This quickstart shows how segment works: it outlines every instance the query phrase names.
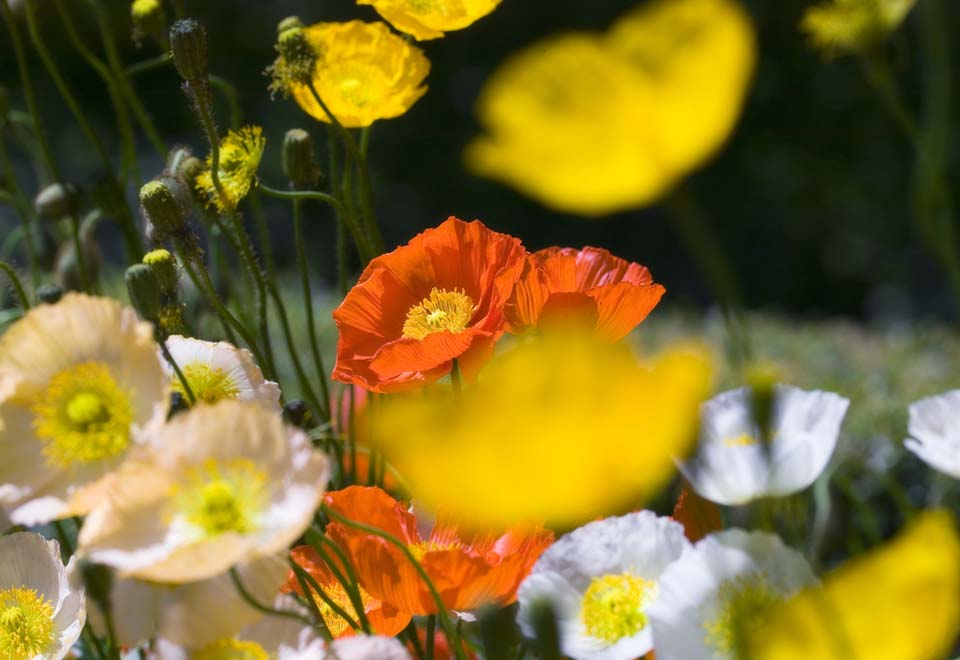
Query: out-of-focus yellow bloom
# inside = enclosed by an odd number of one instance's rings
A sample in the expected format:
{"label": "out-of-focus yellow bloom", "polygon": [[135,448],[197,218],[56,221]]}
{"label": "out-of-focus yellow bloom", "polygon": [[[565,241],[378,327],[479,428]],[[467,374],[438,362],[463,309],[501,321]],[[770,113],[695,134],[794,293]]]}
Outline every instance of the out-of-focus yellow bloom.
{"label": "out-of-focus yellow bloom", "polygon": [[389,461],[411,480],[414,497],[478,527],[508,525],[519,521],[542,520],[559,527],[570,526],[635,505],[654,493],[673,472],[672,455],[685,453],[696,431],[697,407],[707,392],[711,366],[702,351],[686,349],[666,353],[642,367],[624,345],[604,345],[587,338],[562,334],[524,344],[491,360],[477,383],[463,391],[459,399],[436,391],[388,400],[379,418],[382,428],[376,435]]}
{"label": "out-of-focus yellow bloom", "polygon": [[918,0],[831,0],[826,3],[808,9],[802,20],[801,27],[809,36],[814,45],[830,55],[845,51],[859,51],[884,39],[901,24]]}
{"label": "out-of-focus yellow bloom", "polygon": [[747,15],[734,0],[654,0],[616,20],[606,34],[573,33],[550,38],[510,58],[490,79],[478,102],[478,116],[489,133],[470,144],[465,154],[468,166],[476,173],[503,181],[555,209],[593,216],[650,203],[722,146],[739,115],[755,62],[755,36]]}
{"label": "out-of-focus yellow bloom", "polygon": [[209,207],[215,207],[220,213],[230,213],[236,210],[238,204],[248,193],[254,183],[266,141],[259,126],[246,126],[237,131],[230,130],[220,144],[218,175],[223,195],[216,189],[212,174],[212,156],[207,157],[204,169],[196,177],[195,184]]}
{"label": "out-of-focus yellow bloom", "polygon": [[759,660],[830,660],[851,658],[877,660],[935,660],[946,656],[960,631],[960,543],[952,516],[944,511],[925,513],[889,544],[839,569],[826,577],[823,586],[806,590],[772,613],[768,623],[754,633],[749,657]]}
{"label": "out-of-focus yellow bloom", "polygon": [[490,13],[500,4],[501,0],[356,0],[359,5],[372,5],[381,16],[398,30],[409,34],[418,40],[427,40],[442,37],[444,33],[465,28]]}
{"label": "out-of-focus yellow bloom", "polygon": [[[421,50],[390,31],[386,24],[352,21],[345,23],[320,23],[304,28],[305,35],[318,54],[313,84],[323,102],[340,123],[347,127],[365,127],[380,119],[397,117],[405,113],[428,89],[423,83],[430,70],[430,63]],[[318,120],[329,123],[329,118],[306,85],[293,85],[291,91],[295,100],[303,110]]]}

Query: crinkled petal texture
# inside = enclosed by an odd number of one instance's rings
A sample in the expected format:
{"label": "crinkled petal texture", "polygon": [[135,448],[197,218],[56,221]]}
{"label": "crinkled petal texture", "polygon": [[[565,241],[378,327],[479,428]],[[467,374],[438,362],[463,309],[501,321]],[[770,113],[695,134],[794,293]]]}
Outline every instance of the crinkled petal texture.
{"label": "crinkled petal texture", "polygon": [[[266,380],[247,349],[238,348],[227,342],[211,342],[177,335],[167,338],[167,346],[174,360],[185,376],[193,394],[200,403],[215,403],[224,399],[231,399],[255,401],[272,411],[280,412],[280,389],[276,382]],[[183,390],[171,367],[163,362],[176,390]]]}
{"label": "crinkled petal texture", "polygon": [[418,40],[427,40],[443,37],[445,32],[453,31],[465,28],[490,13],[500,4],[501,0],[358,0],[358,5],[372,5],[381,16],[398,30],[411,35]]}
{"label": "crinkled petal texture", "polygon": [[763,626],[758,626],[751,636],[750,657],[760,660],[795,660],[815,658],[868,658],[876,660],[926,660],[948,657],[960,629],[960,545],[953,517],[945,511],[923,513],[892,541],[828,574],[821,588],[809,588],[777,609]]}
{"label": "crinkled petal texture", "polygon": [[322,656],[322,660],[412,660],[411,655],[397,639],[380,636],[357,636],[335,640],[329,646],[326,655]]}
{"label": "crinkled petal texture", "polygon": [[[525,635],[535,637],[531,611],[535,602],[545,599],[553,603],[558,619],[562,653],[577,660],[632,660],[652,650],[653,640],[646,614],[647,608],[656,600],[659,589],[657,583],[663,571],[689,547],[680,524],[646,510],[590,523],[561,538],[541,556],[530,575],[522,584],[518,594],[519,604],[518,621]],[[598,610],[600,603],[606,603],[606,611]]]}
{"label": "crinkled petal texture", "polygon": [[697,453],[690,459],[679,463],[679,467],[694,489],[702,496],[718,504],[739,505],[763,497],[783,497],[807,488],[824,470],[834,451],[849,401],[834,393],[822,391],[806,391],[790,386],[778,385],[775,392],[771,441],[765,444],[751,410],[751,394],[749,389],[743,388],[722,393],[703,405],[701,433]]}
{"label": "crinkled petal texture", "polygon": [[[72,587],[70,575],[76,571],[76,561],[72,559],[66,568],[62,562],[58,543],[31,532],[19,532],[0,537],[0,653],[0,657],[57,660],[65,657],[79,637],[86,621],[85,597],[82,588]],[[14,608],[19,609],[21,618],[26,615],[25,626],[6,628],[6,615]],[[18,656],[13,649],[29,652],[24,656]]]}
{"label": "crinkled petal texture", "polygon": [[465,154],[468,167],[478,174],[503,181],[551,208],[592,217],[651,203],[717,150],[729,135],[739,115],[755,63],[755,36],[746,14],[735,0],[657,0],[642,4],[616,22],[606,34],[572,33],[551,37],[509,58],[490,79],[479,98],[478,114],[487,134],[469,145]]}
{"label": "crinkled petal texture", "polygon": [[687,550],[661,574],[659,597],[649,610],[657,660],[735,660],[746,655],[737,655],[747,642],[744,632],[762,621],[776,605],[816,582],[810,566],[800,553],[788,547],[776,535],[733,529],[710,535]]}
{"label": "crinkled petal texture", "polygon": [[80,533],[79,551],[90,559],[117,568],[123,576],[161,582],[182,583],[213,577],[237,564],[284,551],[309,526],[329,478],[329,460],[313,449],[304,432],[284,426],[279,416],[252,402],[228,400],[209,406],[199,406],[174,418],[152,438],[148,454],[119,470],[104,501],[91,512]]}
{"label": "crinkled petal texture", "polygon": [[531,329],[552,324],[584,324],[599,338],[609,341],[618,341],[644,320],[665,293],[664,287],[654,282],[647,268],[616,257],[606,250],[588,246],[581,250],[554,247],[536,252],[532,255],[505,311],[507,330],[514,333],[522,333]]}
{"label": "crinkled petal texture", "polygon": [[[334,379],[358,385],[375,392],[390,392],[413,388],[435,380],[450,372],[454,358],[458,360],[462,374],[469,378],[487,358],[504,329],[503,309],[510,297],[524,267],[526,253],[519,239],[490,230],[479,221],[467,222],[451,217],[439,226],[421,233],[404,246],[371,261],[333,315],[339,331],[337,360],[333,373]],[[436,291],[446,295],[464,294],[458,299],[465,305],[462,327],[439,329],[419,338],[406,330],[408,321]]]}
{"label": "crinkled petal texture", "polygon": [[954,478],[960,479],[960,390],[952,390],[941,395],[925,398],[910,405],[908,430],[910,437],[904,443],[907,449],[935,469]]}
{"label": "crinkled petal texture", "polygon": [[444,396],[443,391],[400,397],[387,401],[376,421],[381,427],[376,434],[388,459],[409,481],[415,497],[433,509],[446,509],[470,526],[495,527],[523,521],[546,521],[549,526],[571,528],[602,515],[629,510],[653,494],[675,473],[672,456],[686,454],[695,439],[698,407],[709,391],[711,364],[704,350],[679,346],[642,365],[626,345],[600,342],[589,336],[553,333],[526,340],[491,359],[475,385],[464,389],[459,399]]}
{"label": "crinkled petal texture", "polygon": [[135,312],[114,300],[69,292],[57,304],[36,306],[24,318],[12,325],[0,340],[0,502],[15,524],[33,525],[68,516],[85,514],[100,495],[104,478],[126,458],[131,448],[141,442],[144,429],[164,422],[170,382],[160,363],[150,324],[139,321]]}
{"label": "crinkled petal texture", "polygon": [[[348,519],[385,531],[407,544],[431,579],[447,609],[468,610],[491,604],[506,605],[515,601],[517,588],[542,552],[553,540],[552,532],[527,526],[514,527],[499,536],[484,534],[470,538],[460,535],[455,525],[439,521],[428,534],[421,535],[416,517],[407,508],[380,489],[353,486],[327,495],[324,504]],[[327,527],[329,536],[347,552],[364,588],[377,598],[413,615],[437,613],[437,604],[419,574],[404,553],[384,539],[335,521]]]}
{"label": "crinkled petal texture", "polygon": [[[318,23],[305,28],[304,33],[318,55],[313,81],[314,88],[329,110],[344,127],[365,127],[380,119],[394,118],[403,114],[428,90],[424,82],[430,70],[430,63],[421,50],[394,33],[382,22],[371,23],[355,20],[344,23]],[[293,98],[303,110],[319,121],[330,123],[330,119],[306,85],[295,85],[292,91]]]}

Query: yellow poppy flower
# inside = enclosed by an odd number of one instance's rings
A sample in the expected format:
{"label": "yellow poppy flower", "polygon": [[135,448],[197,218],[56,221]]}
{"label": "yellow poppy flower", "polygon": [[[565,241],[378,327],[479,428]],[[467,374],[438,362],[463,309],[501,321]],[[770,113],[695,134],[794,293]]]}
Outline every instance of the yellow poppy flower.
{"label": "yellow poppy flower", "polygon": [[[396,117],[405,113],[428,89],[423,83],[430,70],[430,63],[421,50],[390,31],[386,24],[352,21],[345,23],[319,23],[303,29],[305,35],[318,54],[313,84],[323,102],[344,127],[367,127],[377,120]],[[317,120],[329,123],[329,118],[306,85],[295,85],[291,89],[293,97],[301,108]]]}
{"label": "yellow poppy flower", "polygon": [[256,180],[257,172],[263,153],[266,141],[259,126],[246,126],[237,131],[230,130],[220,143],[218,175],[223,194],[221,196],[214,183],[212,173],[212,156],[207,157],[205,167],[195,179],[195,184],[209,207],[215,208],[221,213],[230,213],[236,210],[238,204],[246,196]]}
{"label": "yellow poppy flower", "polygon": [[501,0],[357,0],[358,5],[372,5],[381,16],[398,30],[411,35],[418,40],[427,40],[442,37],[444,33],[465,28],[490,13],[500,4]]}
{"label": "yellow poppy flower", "polygon": [[832,0],[826,3],[807,9],[802,20],[801,27],[809,36],[812,43],[828,55],[832,55],[842,51],[858,51],[883,40],[901,24],[918,0]]}
{"label": "yellow poppy flower", "polygon": [[891,542],[861,558],[855,559],[826,577],[823,586],[806,589],[773,613],[764,626],[753,632],[749,657],[758,660],[827,660],[855,658],[877,660],[931,660],[946,657],[960,630],[960,543],[952,516],[944,511],[924,513]]}
{"label": "yellow poppy flower", "polygon": [[480,175],[502,180],[552,208],[593,217],[651,203],[716,151],[728,137],[740,112],[755,60],[755,34],[743,9],[732,0],[658,0],[645,4],[616,21],[606,34],[572,33],[549,38],[508,59],[489,80],[478,102],[478,117],[488,132],[468,146],[465,156],[468,167]]}
{"label": "yellow poppy flower", "polygon": [[378,421],[383,426],[375,435],[389,461],[411,481],[414,497],[433,508],[440,508],[473,525],[499,527],[523,521],[542,520],[559,527],[571,526],[633,506],[654,494],[674,472],[672,456],[685,453],[695,436],[698,405],[707,393],[710,367],[702,352],[676,349],[641,367],[626,347],[563,334],[523,344],[490,360],[477,383],[465,388],[459,398],[428,390],[387,400]]}

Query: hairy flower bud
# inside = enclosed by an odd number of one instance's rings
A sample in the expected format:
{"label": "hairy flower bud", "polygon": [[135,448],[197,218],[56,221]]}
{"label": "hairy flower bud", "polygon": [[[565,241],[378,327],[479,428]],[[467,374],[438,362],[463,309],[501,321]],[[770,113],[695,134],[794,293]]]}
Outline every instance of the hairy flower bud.
{"label": "hairy flower bud", "polygon": [[306,84],[311,80],[315,70],[318,54],[307,38],[302,21],[297,17],[293,16],[284,19],[278,25],[278,41],[275,48],[279,55],[267,71],[272,80],[270,87],[272,92],[280,92],[285,95],[289,94],[291,87],[300,84]]}
{"label": "hairy flower bud", "polygon": [[171,180],[163,178],[146,183],[140,190],[140,199],[142,212],[151,229],[151,239],[156,242],[160,242],[183,231],[186,223],[187,212],[182,202],[174,190],[178,184],[171,185]]}
{"label": "hairy flower bud", "polygon": [[38,215],[49,220],[58,220],[77,211],[79,204],[77,189],[71,184],[54,183],[46,187],[35,197],[34,206]]}
{"label": "hairy flower bud", "polygon": [[58,285],[54,283],[46,283],[39,286],[36,290],[36,297],[38,302],[45,304],[53,304],[59,301],[63,294],[63,289]]}
{"label": "hairy flower bud", "polygon": [[314,184],[319,174],[314,158],[314,145],[310,134],[301,129],[291,129],[285,134],[282,153],[283,160],[282,164],[284,173],[296,188],[304,188]]}
{"label": "hairy flower bud", "polygon": [[144,264],[135,264],[127,269],[125,276],[129,299],[132,305],[144,320],[155,320],[160,317],[161,307],[161,293],[159,281],[152,268]]}
{"label": "hairy flower bud", "polygon": [[162,47],[167,48],[167,20],[162,3],[158,0],[134,0],[131,6],[131,17],[134,28],[133,38],[139,42],[144,36],[150,38]]}
{"label": "hairy flower bud", "polygon": [[162,291],[165,295],[169,296],[176,292],[179,280],[179,275],[175,258],[168,250],[161,248],[147,253],[142,259],[142,263],[150,267],[156,276]]}
{"label": "hairy flower bud", "polygon": [[298,399],[287,401],[283,408],[283,419],[289,424],[304,429],[310,427],[311,414],[305,402]]}
{"label": "hairy flower bud", "polygon": [[189,83],[206,80],[208,73],[207,46],[207,32],[200,22],[194,19],[182,19],[177,21],[171,26],[169,34],[170,44],[175,66],[181,77]]}

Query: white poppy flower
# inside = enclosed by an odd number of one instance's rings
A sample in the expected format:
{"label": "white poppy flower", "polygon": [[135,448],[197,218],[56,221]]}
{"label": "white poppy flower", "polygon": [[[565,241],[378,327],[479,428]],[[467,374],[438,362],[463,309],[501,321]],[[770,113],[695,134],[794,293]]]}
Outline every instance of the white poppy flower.
{"label": "white poppy flower", "polygon": [[709,535],[687,551],[663,573],[660,579],[660,595],[649,611],[657,660],[736,660],[745,642],[744,633],[761,624],[769,608],[787,599],[816,580],[808,563],[800,553],[788,547],[775,535],[734,529]]}
{"label": "white poppy flower", "polygon": [[689,547],[682,525],[668,518],[658,517],[648,510],[589,523],[562,537],[544,552],[518,590],[519,609],[518,620],[525,635],[533,637],[532,608],[537,601],[548,600],[553,604],[558,620],[562,653],[576,660],[629,660],[643,655],[652,649],[653,642],[647,614],[648,608],[657,600],[660,589],[658,585],[662,572]]}
{"label": "white poppy flower", "polygon": [[326,655],[319,656],[324,660],[412,660],[411,655],[397,639],[388,637],[359,635],[351,637],[343,637],[332,642],[326,650]]}
{"label": "white poppy flower", "polygon": [[69,576],[76,566],[73,560],[66,568],[62,563],[58,542],[48,541],[38,534],[22,532],[0,537],[0,658],[7,660],[59,660],[65,657],[80,635],[85,622],[85,602],[83,590],[72,588]]}
{"label": "white poppy flower", "polygon": [[329,479],[329,459],[311,446],[309,438],[300,430],[283,425],[280,416],[255,403],[227,400],[211,405],[199,406],[176,416],[154,435],[146,455],[131,461],[116,474],[106,498],[89,514],[80,532],[78,553],[96,562],[115,567],[122,576],[167,583],[191,582],[219,575],[234,565],[282,552],[309,527]]}
{"label": "white poppy flower", "polygon": [[[166,344],[174,361],[182,372],[198,402],[210,404],[225,399],[254,400],[269,409],[279,411],[280,388],[274,381],[267,381],[248,350],[236,347],[226,342],[211,342],[176,335],[168,338]],[[186,397],[186,393],[170,365],[164,361],[174,389]]]}
{"label": "white poppy flower", "polygon": [[802,390],[791,386],[776,385],[769,442],[764,442],[752,411],[750,389],[743,388],[722,393],[703,404],[701,412],[701,430],[696,454],[685,461],[678,461],[678,467],[699,495],[718,504],[741,505],[762,497],[781,497],[795,493],[811,485],[824,470],[833,453],[849,400],[831,392]]}
{"label": "white poppy flower", "polygon": [[905,440],[906,448],[935,469],[952,477],[960,479],[960,390],[953,390],[940,395],[919,400],[910,406],[908,430],[911,437]]}

